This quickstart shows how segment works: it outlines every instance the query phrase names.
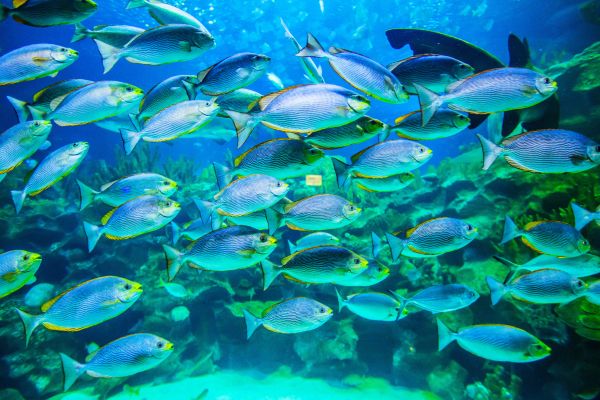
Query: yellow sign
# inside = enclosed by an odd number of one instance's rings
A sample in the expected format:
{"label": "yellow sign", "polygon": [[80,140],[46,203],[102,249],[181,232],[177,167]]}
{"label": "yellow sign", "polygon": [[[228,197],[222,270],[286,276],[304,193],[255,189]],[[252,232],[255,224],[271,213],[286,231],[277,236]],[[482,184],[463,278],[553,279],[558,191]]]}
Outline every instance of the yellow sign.
{"label": "yellow sign", "polygon": [[305,181],[307,186],[322,186],[322,176],[320,175],[306,175],[306,177]]}

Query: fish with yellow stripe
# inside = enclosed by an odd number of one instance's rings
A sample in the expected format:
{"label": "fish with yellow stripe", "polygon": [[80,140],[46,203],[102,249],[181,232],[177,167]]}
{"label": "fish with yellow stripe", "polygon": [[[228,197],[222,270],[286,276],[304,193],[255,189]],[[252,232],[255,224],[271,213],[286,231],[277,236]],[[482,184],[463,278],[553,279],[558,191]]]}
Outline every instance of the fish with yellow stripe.
{"label": "fish with yellow stripe", "polygon": [[557,221],[535,221],[528,223],[521,231],[511,218],[506,215],[503,237],[500,244],[504,244],[518,237],[530,248],[536,252],[558,257],[576,257],[587,253],[590,249],[590,244],[577,229],[566,223]]}
{"label": "fish with yellow stripe", "polygon": [[390,133],[394,133],[403,138],[415,140],[431,140],[449,137],[458,134],[467,128],[471,123],[470,119],[467,115],[451,109],[444,108],[437,111],[428,123],[422,127],[422,117],[420,111],[415,111],[399,117],[395,121],[395,125],[390,129]]}
{"label": "fish with yellow stripe", "polygon": [[27,196],[36,196],[64,178],[75,170],[81,163],[86,156],[90,145],[86,142],[77,142],[63,146],[45,157],[30,174],[22,191],[11,191],[11,195],[18,215]]}
{"label": "fish with yellow stripe", "polygon": [[121,314],[130,308],[138,299],[142,292],[142,285],[127,279],[115,276],[105,276],[86,281],[64,292],[42,305],[41,310],[43,314],[33,315],[15,308],[23,322],[27,347],[32,333],[40,324],[49,330],[64,331],[79,331],[104,322]]}
{"label": "fish with yellow stripe", "polygon": [[108,212],[101,220],[102,226],[97,226],[84,221],[84,227],[88,242],[88,251],[92,251],[96,245],[100,237],[103,235],[112,240],[121,240],[133,238],[159,229],[171,222],[179,213],[181,209],[180,204],[162,195],[144,195],[131,200],[116,208]]}
{"label": "fish with yellow stripe", "polygon": [[[387,241],[391,250],[393,260],[396,261],[400,256],[420,258],[429,257],[435,257],[464,247],[473,241],[478,236],[478,229],[471,224],[463,220],[454,218],[440,217],[423,222],[407,231],[405,239],[400,238],[394,234],[386,233]],[[374,254],[378,253],[378,239],[376,235],[373,235],[373,248]]]}
{"label": "fish with yellow stripe", "polygon": [[362,214],[362,209],[343,197],[331,194],[320,194],[307,197],[287,204],[282,207],[276,207],[266,210],[266,213],[269,229],[271,233],[283,224],[287,225],[288,228],[300,231],[316,231],[336,229],[344,227],[355,221]]}
{"label": "fish with yellow stripe", "polygon": [[0,299],[18,290],[26,284],[30,284],[36,281],[35,275],[42,261],[42,255],[24,250],[13,250],[0,254]]}
{"label": "fish with yellow stripe", "polygon": [[263,97],[258,101],[259,111],[250,113],[241,113],[229,110],[225,112],[233,120],[238,136],[238,147],[242,146],[256,126],[260,123],[272,129],[286,132],[301,133],[308,133],[324,129],[345,125],[363,116],[370,108],[370,103],[368,99],[350,90],[335,85],[325,84],[311,84],[290,87]]}
{"label": "fish with yellow stripe", "polygon": [[259,174],[253,174],[233,181],[226,186],[218,193],[214,197],[215,202],[195,200],[197,206],[201,212],[203,221],[212,221],[213,229],[220,227],[222,220],[222,216],[242,216],[266,209],[272,206],[284,198],[289,189],[289,185],[283,181],[267,175]]}
{"label": "fish with yellow stripe", "polygon": [[247,331],[247,339],[249,339],[258,327],[263,326],[269,331],[277,333],[290,334],[304,332],[316,329],[321,326],[333,316],[333,312],[331,308],[315,300],[304,297],[298,297],[290,299],[284,300],[269,307],[263,311],[261,317],[258,317],[246,310],[243,310]]}
{"label": "fish with yellow stripe", "polygon": [[348,188],[353,177],[367,178],[383,178],[411,171],[426,163],[432,156],[432,150],[414,141],[400,139],[381,142],[373,145],[357,153],[351,157],[352,164],[348,164],[341,160],[336,158],[332,158],[339,188]]}
{"label": "fish with yellow stripe", "polygon": [[331,283],[340,281],[351,280],[366,270],[369,264],[368,260],[351,250],[338,246],[323,245],[300,250],[282,259],[280,265],[276,265],[267,260],[261,262],[263,277],[263,290],[267,289],[278,275],[283,274],[287,279],[303,283]]}

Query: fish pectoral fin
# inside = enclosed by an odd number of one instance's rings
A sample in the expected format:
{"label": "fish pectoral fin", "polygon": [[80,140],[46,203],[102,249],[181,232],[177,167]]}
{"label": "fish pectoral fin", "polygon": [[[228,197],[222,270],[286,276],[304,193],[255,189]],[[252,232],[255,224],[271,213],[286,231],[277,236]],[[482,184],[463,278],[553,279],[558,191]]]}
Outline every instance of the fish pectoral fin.
{"label": "fish pectoral fin", "polygon": [[36,65],[41,66],[51,60],[51,59],[47,57],[43,57],[35,56],[31,58],[33,59],[32,60]]}
{"label": "fish pectoral fin", "polygon": [[254,250],[250,249],[247,249],[243,250],[238,250],[237,253],[242,256],[246,257],[250,257],[254,255],[257,252]]}
{"label": "fish pectoral fin", "polygon": [[181,49],[182,50],[187,52],[191,52],[192,46],[190,42],[188,41],[181,41],[180,40],[179,45]]}
{"label": "fish pectoral fin", "polygon": [[287,227],[290,229],[300,231],[308,231],[307,229],[301,228],[289,222],[286,222]]}
{"label": "fish pectoral fin", "polygon": [[579,165],[588,160],[588,158],[580,155],[571,155],[569,158],[574,165]]}
{"label": "fish pectoral fin", "polygon": [[104,301],[102,304],[103,307],[110,307],[121,302],[120,301],[118,298],[115,298],[115,299]]}
{"label": "fish pectoral fin", "polygon": [[522,90],[522,93],[528,97],[531,97],[537,94],[538,92],[538,90],[534,87],[525,85]]}
{"label": "fish pectoral fin", "polygon": [[246,79],[249,75],[250,77],[250,71],[246,68],[238,68],[236,71],[237,76],[241,78],[242,79]]}
{"label": "fish pectoral fin", "polygon": [[346,115],[348,111],[348,107],[346,106],[338,106],[337,105],[336,110],[340,116],[346,116]]}
{"label": "fish pectoral fin", "polygon": [[2,279],[7,282],[14,282],[17,278],[19,274],[18,272],[11,272],[2,276]]}

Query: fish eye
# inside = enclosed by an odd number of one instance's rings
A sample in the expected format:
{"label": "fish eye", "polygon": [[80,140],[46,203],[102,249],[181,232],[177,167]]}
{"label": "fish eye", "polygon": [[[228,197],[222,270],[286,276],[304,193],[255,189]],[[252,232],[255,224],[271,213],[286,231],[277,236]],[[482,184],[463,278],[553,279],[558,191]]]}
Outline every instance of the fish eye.
{"label": "fish eye", "polygon": [[40,125],[39,121],[35,121],[37,122],[34,122],[34,126],[37,127],[41,126]]}
{"label": "fish eye", "polygon": [[126,283],[124,287],[125,290],[130,290],[132,289],[132,285],[128,283]]}
{"label": "fish eye", "polygon": [[584,285],[583,281],[579,280],[576,283],[577,288],[582,288]]}
{"label": "fish eye", "polygon": [[164,347],[164,343],[163,342],[159,342],[158,341],[157,346],[159,349]]}
{"label": "fish eye", "polygon": [[172,202],[170,201],[168,201],[164,204],[168,207],[172,206]]}
{"label": "fish eye", "polygon": [[383,270],[383,268],[382,267],[378,267],[377,271],[380,272],[384,271]]}
{"label": "fish eye", "polygon": [[600,152],[600,144],[599,146],[595,146],[595,150],[596,152]]}
{"label": "fish eye", "polygon": [[586,240],[582,240],[582,242],[581,242],[583,246],[588,246],[589,242]]}
{"label": "fish eye", "polygon": [[467,224],[466,229],[469,231],[473,230],[473,226],[471,224]]}
{"label": "fish eye", "polygon": [[25,254],[23,257],[23,260],[26,261],[30,258],[29,254]]}
{"label": "fish eye", "polygon": [[311,154],[316,154],[317,152],[317,150],[313,148],[311,148],[310,151]]}
{"label": "fish eye", "polygon": [[547,77],[546,78],[545,77],[543,81],[544,83],[545,84],[549,84],[551,83],[551,79]]}
{"label": "fish eye", "polygon": [[77,146],[78,148],[79,144],[78,142],[74,143],[73,143],[72,147],[76,148]]}
{"label": "fish eye", "polygon": [[279,187],[283,186],[282,185],[282,182],[278,181],[280,182],[277,182],[276,186]]}
{"label": "fish eye", "polygon": [[170,183],[171,182],[165,181],[163,181],[163,185],[169,185]]}
{"label": "fish eye", "polygon": [[464,64],[460,64],[460,68],[463,69],[467,69],[467,66]]}
{"label": "fish eye", "polygon": [[375,120],[371,120],[370,119],[369,124],[373,126],[376,125],[376,121]]}
{"label": "fish eye", "polygon": [[67,49],[63,47],[63,48],[60,49],[61,52],[67,52]]}
{"label": "fish eye", "polygon": [[354,264],[360,264],[360,259],[358,258],[354,258],[353,260]]}
{"label": "fish eye", "polygon": [[126,88],[127,93],[128,92],[132,92],[133,90],[133,88],[129,86],[129,87]]}
{"label": "fish eye", "polygon": [[350,205],[349,208],[350,211],[354,211],[356,209],[354,205]]}
{"label": "fish eye", "polygon": [[326,311],[324,307],[321,307],[319,310],[320,313],[325,313],[325,311]]}
{"label": "fish eye", "polygon": [[259,240],[261,240],[259,241],[263,243],[267,242],[267,235],[263,234],[261,234]]}

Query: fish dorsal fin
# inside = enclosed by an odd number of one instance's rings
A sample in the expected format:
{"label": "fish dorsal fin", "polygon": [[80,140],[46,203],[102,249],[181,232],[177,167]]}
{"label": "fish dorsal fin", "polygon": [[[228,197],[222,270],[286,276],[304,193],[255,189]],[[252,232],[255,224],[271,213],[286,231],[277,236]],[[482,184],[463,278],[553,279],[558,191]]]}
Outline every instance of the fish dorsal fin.
{"label": "fish dorsal fin", "polygon": [[101,221],[102,225],[106,225],[109,220],[114,213],[119,207],[117,207],[109,211],[102,217]]}
{"label": "fish dorsal fin", "polygon": [[400,125],[404,120],[413,115],[419,112],[420,111],[414,111],[399,117],[395,119],[394,124],[396,125]]}
{"label": "fish dorsal fin", "polygon": [[406,238],[409,238],[416,230],[422,226],[435,220],[445,219],[445,217],[439,217],[435,218],[432,218],[423,222],[420,223],[414,227],[410,229],[406,232]]}
{"label": "fish dorsal fin", "polygon": [[305,86],[307,85],[300,84],[302,85],[297,85],[291,86],[281,90],[264,96],[260,98],[257,102],[253,103],[249,106],[249,109],[252,109],[256,103],[258,104],[262,112],[275,98],[276,98],[280,95],[286,92],[299,87]]}
{"label": "fish dorsal fin", "polygon": [[386,68],[390,71],[394,70],[394,69],[403,64],[425,56],[436,56],[436,54],[432,54],[430,53],[428,54],[420,54],[414,55],[409,57],[392,63],[386,66]]}
{"label": "fish dorsal fin", "polygon": [[296,252],[285,257],[281,260],[281,264],[284,265],[286,265],[293,257]]}
{"label": "fish dorsal fin", "polygon": [[100,187],[100,191],[102,192],[106,190],[111,186],[117,182],[119,180],[116,180],[109,182],[105,184]]}
{"label": "fish dorsal fin", "polygon": [[[61,293],[53,298],[49,300],[41,306],[41,311],[43,312],[47,312],[49,308],[51,308],[53,304],[55,304],[57,301],[68,293],[77,288],[91,281],[92,280],[88,280],[88,281],[83,282]],[[94,278],[96,279],[91,279],[93,280],[98,279],[100,278]]]}
{"label": "fish dorsal fin", "polygon": [[213,66],[211,66],[207,68],[206,69],[199,72],[198,73],[196,77],[201,84],[205,78],[208,74],[213,68]]}
{"label": "fish dorsal fin", "polygon": [[296,201],[284,205],[283,209],[284,213],[285,214],[289,213],[298,203],[298,201]]}
{"label": "fish dorsal fin", "polygon": [[46,87],[36,92],[33,96],[33,102],[37,102],[40,97],[47,91],[48,87]]}
{"label": "fish dorsal fin", "polygon": [[352,163],[355,163],[366,151],[370,149],[374,146],[378,144],[378,143],[375,144],[370,146],[353,155],[351,158]]}
{"label": "fish dorsal fin", "polygon": [[529,134],[531,132],[523,132],[523,133],[509,137],[505,139],[502,141],[502,145],[506,146],[511,144],[517,140]]}
{"label": "fish dorsal fin", "polygon": [[28,2],[28,0],[13,0],[13,8],[18,8],[22,6]]}
{"label": "fish dorsal fin", "polygon": [[526,224],[524,228],[525,231],[528,231],[543,223],[549,222],[551,221],[546,221],[543,220],[539,221],[533,221]]}

